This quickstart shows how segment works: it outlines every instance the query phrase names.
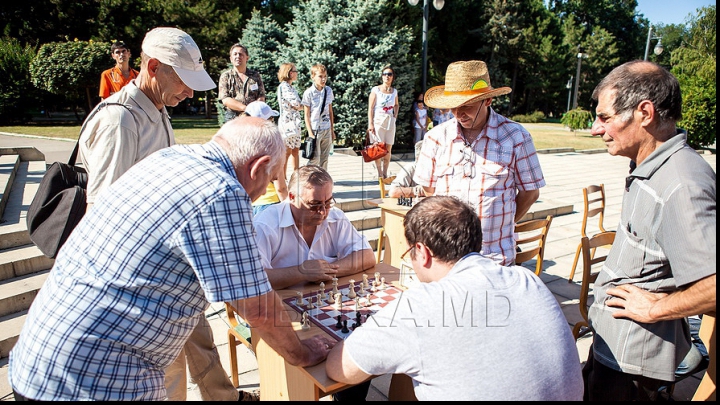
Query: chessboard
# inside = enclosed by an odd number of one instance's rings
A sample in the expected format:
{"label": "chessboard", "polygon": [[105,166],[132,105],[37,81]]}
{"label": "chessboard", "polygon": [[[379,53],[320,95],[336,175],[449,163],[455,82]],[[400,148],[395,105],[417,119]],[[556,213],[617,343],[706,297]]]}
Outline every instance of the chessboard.
{"label": "chessboard", "polygon": [[[312,326],[320,328],[338,341],[346,339],[356,327],[360,327],[366,322],[368,318],[392,301],[399,299],[403,290],[391,285],[385,285],[384,281],[368,281],[365,276],[364,281],[338,286],[335,278],[331,288],[327,290],[322,282],[318,291],[303,294],[298,292],[297,296],[284,299],[285,303],[300,314],[304,329]],[[350,297],[351,285],[357,299]],[[340,294],[340,304],[334,299]],[[318,295],[320,295],[320,304],[318,304]],[[337,287],[337,293],[332,293]]]}

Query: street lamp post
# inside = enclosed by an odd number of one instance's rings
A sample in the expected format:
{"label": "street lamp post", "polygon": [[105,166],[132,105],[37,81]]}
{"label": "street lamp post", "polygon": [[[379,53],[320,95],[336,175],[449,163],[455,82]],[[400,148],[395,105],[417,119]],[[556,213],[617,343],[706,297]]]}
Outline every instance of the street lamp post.
{"label": "street lamp post", "polygon": [[[429,5],[429,0],[423,0],[423,25],[422,48],[422,62],[423,66],[422,81],[422,92],[424,93],[426,89],[427,79],[427,39],[428,27]],[[444,5],[444,0],[433,0],[433,5],[437,10],[441,10]],[[419,0],[408,0],[408,3],[413,6],[417,5],[419,2]]]}
{"label": "street lamp post", "polygon": [[583,52],[584,50],[582,47],[578,46],[577,63],[577,68],[576,75],[574,92],[573,109],[578,108],[578,93],[580,77],[581,64],[581,60],[588,57],[588,54]]}
{"label": "street lamp post", "polygon": [[659,55],[663,52],[664,48],[661,42],[663,36],[652,36],[652,30],[653,32],[652,26],[649,26],[647,39],[645,51],[644,56],[644,60],[648,59],[649,48],[650,46],[651,40],[657,39],[658,41],[654,49],[654,54]]}
{"label": "street lamp post", "polygon": [[567,109],[566,111],[567,113],[570,109],[571,97],[571,92],[573,80],[573,76],[571,76],[566,85],[566,87],[568,90],[568,96]]}

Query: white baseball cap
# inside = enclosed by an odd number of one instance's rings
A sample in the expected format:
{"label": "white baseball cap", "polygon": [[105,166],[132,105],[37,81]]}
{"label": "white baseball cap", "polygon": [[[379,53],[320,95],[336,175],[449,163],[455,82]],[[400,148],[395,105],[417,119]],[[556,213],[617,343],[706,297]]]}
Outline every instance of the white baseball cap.
{"label": "white baseball cap", "polygon": [[250,116],[263,118],[263,119],[267,120],[275,116],[279,116],[279,112],[272,109],[269,105],[262,101],[253,101],[246,106],[245,113]]}
{"label": "white baseball cap", "polygon": [[185,32],[176,28],[166,27],[159,27],[147,32],[142,44],[142,51],[147,55],[158,60],[164,64],[171,66],[186,85],[195,91],[205,91],[215,88],[216,84],[204,69],[202,56],[198,47],[192,38]]}

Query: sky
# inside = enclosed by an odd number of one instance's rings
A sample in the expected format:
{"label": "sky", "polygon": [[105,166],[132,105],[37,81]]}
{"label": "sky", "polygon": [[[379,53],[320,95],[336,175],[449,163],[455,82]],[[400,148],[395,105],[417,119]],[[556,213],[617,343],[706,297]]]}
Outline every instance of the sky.
{"label": "sky", "polygon": [[696,10],[702,7],[716,4],[716,0],[638,0],[638,13],[643,15],[649,20],[652,25],[656,25],[662,23],[666,25],[671,24],[684,24],[688,14],[696,15]]}

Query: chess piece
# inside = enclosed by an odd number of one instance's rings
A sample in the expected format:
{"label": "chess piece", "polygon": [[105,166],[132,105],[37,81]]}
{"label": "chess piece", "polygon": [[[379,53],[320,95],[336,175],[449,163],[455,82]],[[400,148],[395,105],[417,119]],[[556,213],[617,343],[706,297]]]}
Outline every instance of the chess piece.
{"label": "chess piece", "polygon": [[368,288],[370,287],[367,273],[362,275],[363,278],[362,285],[364,288]]}
{"label": "chess piece", "polygon": [[365,296],[366,294],[365,288],[363,283],[361,282],[359,285],[359,292],[358,290],[357,295],[361,296]]}
{"label": "chess piece", "polygon": [[302,307],[306,305],[302,292],[298,291],[297,293],[296,304],[298,307]]}
{"label": "chess piece", "polygon": [[385,279],[383,276],[380,280],[380,284],[378,288],[381,290],[385,290],[387,287],[385,283]]}
{"label": "chess piece", "polygon": [[334,295],[335,304],[334,308],[339,311],[342,309],[342,299],[341,292],[340,294],[339,292]]}
{"label": "chess piece", "polygon": [[307,312],[305,310],[302,315],[302,330],[309,330],[310,328],[310,326]]}
{"label": "chess piece", "polygon": [[334,277],[332,280],[333,289],[332,290],[332,294],[334,295],[338,293],[339,293],[338,284],[338,278]]}
{"label": "chess piece", "polygon": [[360,311],[360,297],[356,296],[354,299],[355,303],[355,311],[358,312]]}
{"label": "chess piece", "polygon": [[334,298],[333,300],[333,295],[331,294],[329,294],[327,298],[327,302],[330,304],[334,304],[335,302]]}
{"label": "chess piece", "polygon": [[354,299],[356,296],[355,287],[354,282],[355,284],[355,280],[351,279],[349,282],[349,290],[348,295],[347,293],[348,298]]}
{"label": "chess piece", "polygon": [[325,284],[326,283],[322,282],[320,284],[320,295],[322,299],[326,299],[327,297],[327,295],[325,291]]}
{"label": "chess piece", "polygon": [[337,321],[337,322],[335,326],[337,329],[341,329],[343,325],[342,322],[342,315],[339,315],[336,317]]}
{"label": "chess piece", "polygon": [[316,306],[319,308],[323,306],[323,304],[321,294],[319,291],[316,296]]}
{"label": "chess piece", "polygon": [[310,309],[314,309],[315,307],[315,305],[313,303],[312,297],[309,297],[308,299],[308,303],[307,308]]}
{"label": "chess piece", "polygon": [[375,278],[375,282],[379,282],[380,278],[380,272],[375,272],[374,274]]}
{"label": "chess piece", "polygon": [[341,331],[343,333],[349,333],[348,325],[347,324],[347,320],[343,320],[343,325]]}

